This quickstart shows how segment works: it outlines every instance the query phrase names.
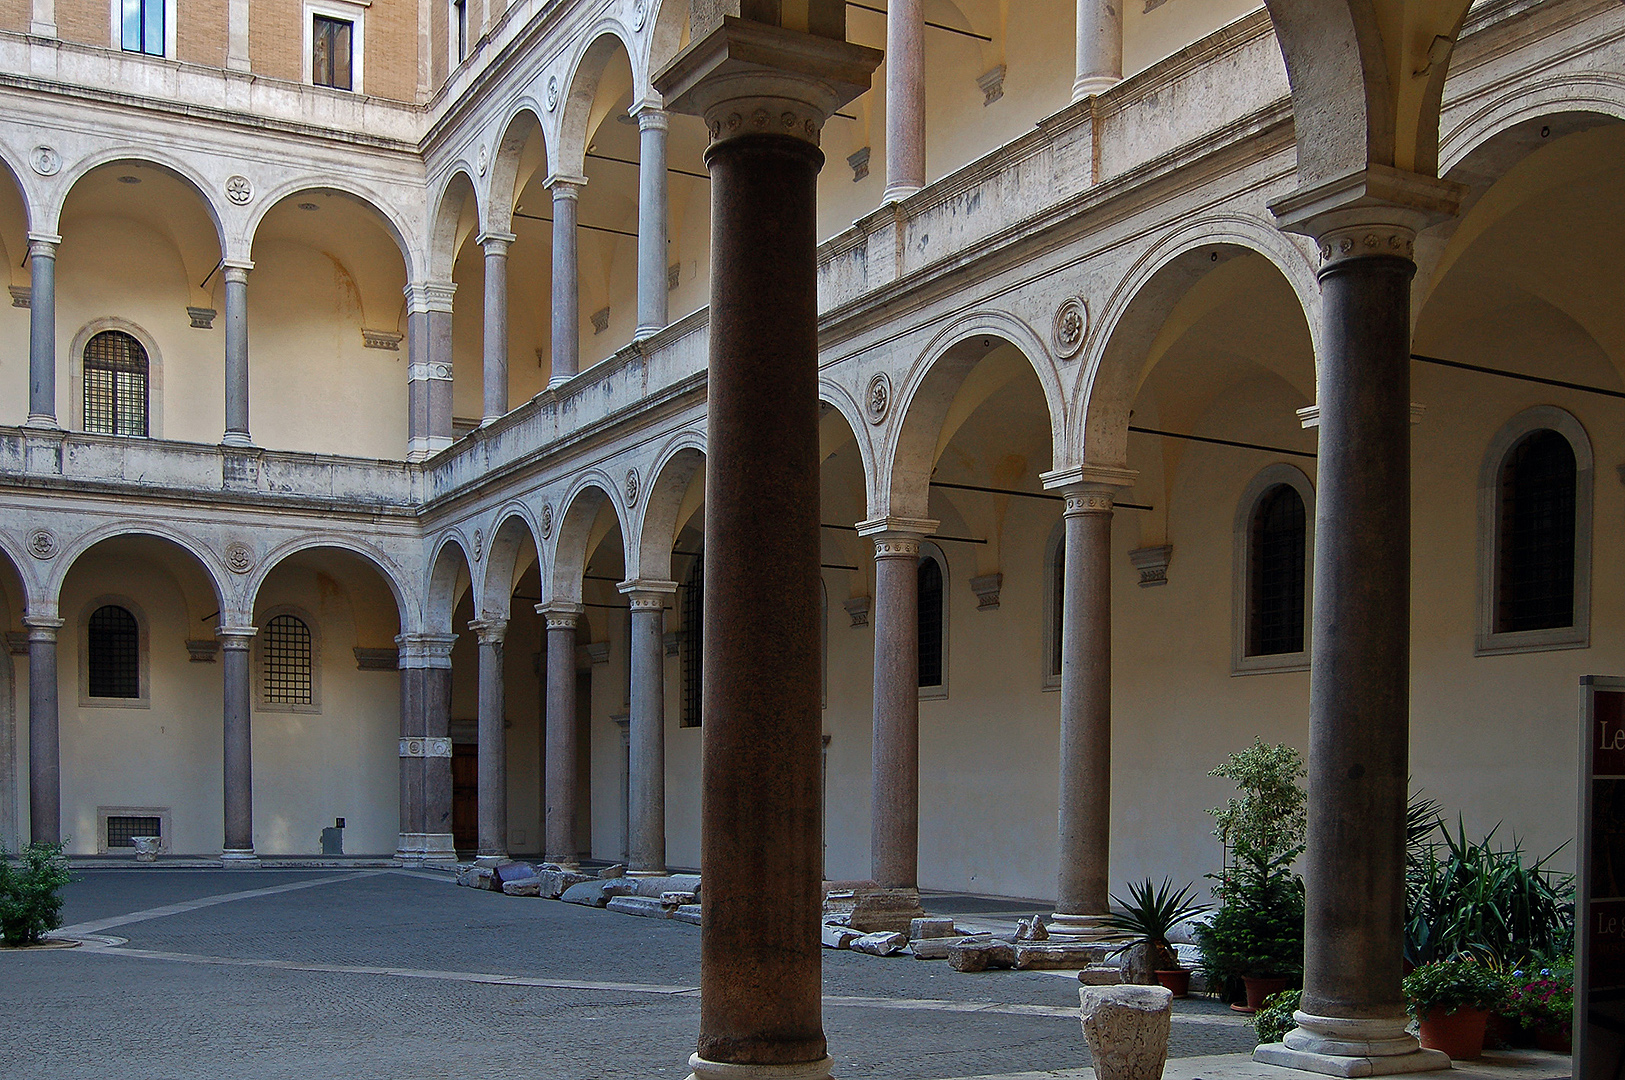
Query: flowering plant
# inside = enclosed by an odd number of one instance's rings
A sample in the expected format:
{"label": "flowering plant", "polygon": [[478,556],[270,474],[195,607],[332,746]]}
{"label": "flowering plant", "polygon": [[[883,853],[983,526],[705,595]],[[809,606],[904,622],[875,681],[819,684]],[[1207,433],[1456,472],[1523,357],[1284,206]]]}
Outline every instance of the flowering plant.
{"label": "flowering plant", "polygon": [[1411,1015],[1420,1021],[1435,1009],[1451,1015],[1461,1009],[1478,1010],[1492,1010],[1500,1007],[1506,992],[1506,982],[1487,966],[1469,958],[1457,958],[1424,964],[1404,977],[1402,986]]}
{"label": "flowering plant", "polygon": [[1558,964],[1529,972],[1517,969],[1511,973],[1509,990],[1500,1010],[1530,1030],[1563,1035],[1571,1030],[1574,1007],[1573,972],[1570,966]]}

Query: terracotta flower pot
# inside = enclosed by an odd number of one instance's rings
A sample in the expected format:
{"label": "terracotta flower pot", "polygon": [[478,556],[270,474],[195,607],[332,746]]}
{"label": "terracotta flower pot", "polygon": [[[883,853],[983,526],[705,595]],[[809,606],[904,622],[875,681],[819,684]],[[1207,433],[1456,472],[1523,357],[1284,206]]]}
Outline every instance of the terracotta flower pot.
{"label": "terracotta flower pot", "polygon": [[1286,978],[1274,977],[1261,977],[1243,976],[1246,993],[1246,1005],[1235,1004],[1231,1006],[1234,1011],[1250,1014],[1256,1013],[1269,996],[1287,988],[1290,980]]}
{"label": "terracotta flower pot", "polygon": [[1568,1030],[1554,1031],[1544,1030],[1536,1033],[1535,1042],[1538,1049],[1558,1053],[1567,1054],[1572,1053],[1572,1032]]}
{"label": "terracotta flower pot", "polygon": [[1463,1008],[1451,1013],[1436,1007],[1420,1020],[1420,1042],[1423,1047],[1443,1051],[1453,1059],[1462,1060],[1476,1059],[1482,1055],[1486,1028],[1489,1015],[1488,1011]]}
{"label": "terracotta flower pot", "polygon": [[1154,974],[1161,985],[1171,991],[1174,998],[1184,998],[1188,996],[1192,972],[1188,969],[1158,969]]}

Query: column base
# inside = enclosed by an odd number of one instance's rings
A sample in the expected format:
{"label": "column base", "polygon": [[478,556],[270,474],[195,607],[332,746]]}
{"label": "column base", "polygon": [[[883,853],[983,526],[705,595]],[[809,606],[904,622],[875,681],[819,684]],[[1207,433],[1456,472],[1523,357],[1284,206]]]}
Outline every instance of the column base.
{"label": "column base", "polygon": [[900,202],[916,193],[922,189],[921,185],[908,184],[902,185],[888,186],[884,191],[882,197],[882,204],[890,202]]}
{"label": "column base", "polygon": [[1074,102],[1080,101],[1087,97],[1097,95],[1110,90],[1122,81],[1121,77],[1105,76],[1089,76],[1080,78],[1075,81],[1071,97]]}
{"label": "column base", "polygon": [[1292,1050],[1282,1043],[1258,1045],[1252,1058],[1256,1062],[1327,1075],[1351,1078],[1382,1076],[1452,1069],[1451,1057],[1441,1051],[1419,1048],[1411,1053],[1382,1057],[1354,1057]]}
{"label": "column base", "polygon": [[556,376],[550,378],[547,387],[550,390],[555,390],[571,380],[576,376],[572,375],[566,376]]}
{"label": "column base", "polygon": [[222,869],[251,869],[259,867],[261,863],[254,850],[250,849],[223,849],[221,856]]}
{"label": "column base", "polygon": [[510,860],[508,854],[479,854],[474,861],[474,865],[484,867],[494,867]]}
{"label": "column base", "polygon": [[635,329],[634,336],[634,341],[642,341],[657,334],[666,327],[662,326],[646,326],[640,325]]}
{"label": "column base", "polygon": [[221,445],[239,448],[255,448],[248,433],[229,431],[222,436]]}
{"label": "column base", "polygon": [[1365,1077],[1451,1069],[1450,1057],[1440,1051],[1423,1049],[1406,1030],[1405,1016],[1360,1019],[1323,1017],[1299,1011],[1293,1014],[1298,1026],[1286,1034],[1283,1042],[1258,1046],[1253,1060],[1328,1075],[1347,1077]]}
{"label": "column base", "polygon": [[713,1062],[702,1058],[696,1053],[689,1057],[690,1075],[687,1080],[831,1080],[833,1059],[827,1055],[818,1061],[793,1064],[741,1064]]}
{"label": "column base", "polygon": [[1051,915],[1046,927],[1051,937],[1062,937],[1076,939],[1082,941],[1105,941],[1122,937],[1121,932],[1106,925],[1107,915],[1081,915],[1056,912]]}
{"label": "column base", "polygon": [[44,414],[28,414],[23,426],[30,429],[54,432],[64,431],[54,415]]}
{"label": "column base", "polygon": [[456,862],[453,835],[449,833],[441,834],[427,834],[403,833],[398,835],[398,845],[395,857],[404,862]]}

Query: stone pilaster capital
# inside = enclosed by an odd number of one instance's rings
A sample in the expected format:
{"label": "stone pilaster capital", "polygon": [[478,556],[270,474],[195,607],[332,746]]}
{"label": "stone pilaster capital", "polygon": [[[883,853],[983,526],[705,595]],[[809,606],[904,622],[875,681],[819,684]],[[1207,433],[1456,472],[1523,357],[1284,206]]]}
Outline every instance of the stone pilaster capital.
{"label": "stone pilaster capital", "polygon": [[631,610],[663,610],[668,598],[676,592],[677,586],[676,582],[645,579],[631,579],[617,584],[618,591],[629,598]]}
{"label": "stone pilaster capital", "polygon": [[41,257],[54,259],[58,248],[63,238],[58,234],[31,231],[27,233],[28,253],[30,257]]}
{"label": "stone pilaster capital", "polygon": [[220,641],[222,650],[245,650],[250,647],[253,639],[257,633],[257,627],[244,625],[220,626],[216,631],[216,636]]}
{"label": "stone pilaster capital", "polygon": [[407,300],[409,313],[436,312],[450,313],[452,309],[452,300],[457,287],[454,282],[444,281],[442,282],[412,282],[403,287],[403,294]]}
{"label": "stone pilaster capital", "polygon": [[451,665],[450,657],[458,636],[454,634],[399,634],[395,639],[398,652],[398,667],[403,668],[434,668],[449,669]]}
{"label": "stone pilaster capital", "polygon": [[640,131],[658,130],[665,131],[669,129],[670,115],[664,108],[664,102],[654,99],[634,103],[628,110],[629,115],[637,120]]}
{"label": "stone pilaster capital", "polygon": [[1320,250],[1322,270],[1351,259],[1382,256],[1412,259],[1415,236],[1425,228],[1455,216],[1467,189],[1464,185],[1381,165],[1371,165],[1297,190],[1269,204],[1281,229],[1313,238]]}
{"label": "stone pilaster capital", "polygon": [[53,643],[57,641],[59,632],[65,624],[65,619],[43,616],[23,616],[22,623],[26,629],[29,642]]}
{"label": "stone pilaster capital", "polygon": [[858,522],[855,528],[859,536],[872,537],[888,534],[913,535],[916,539],[935,533],[940,526],[940,522],[934,519],[914,518],[888,515]]}
{"label": "stone pilaster capital", "polygon": [[1119,490],[1132,486],[1138,476],[1138,471],[1116,466],[1084,465],[1043,473],[1040,478],[1046,489],[1061,491],[1065,498],[1065,516],[1098,513],[1110,513],[1115,495]]}
{"label": "stone pilaster capital", "polygon": [[229,282],[246,283],[249,274],[255,267],[253,260],[232,258],[221,261],[223,278]]}
{"label": "stone pilaster capital", "polygon": [[517,239],[516,234],[508,232],[490,231],[485,231],[476,236],[476,241],[482,248],[487,257],[496,256],[506,257],[510,245]]}
{"label": "stone pilaster capital", "polygon": [[481,645],[490,645],[501,644],[504,640],[509,621],[505,618],[483,617],[472,621],[467,624],[469,629],[475,632]]}
{"label": "stone pilaster capital", "polygon": [[685,50],[655,77],[656,87],[673,111],[704,116],[713,144],[751,135],[785,135],[817,146],[824,121],[840,107],[867,90],[882,56],[879,50],[761,22],[728,16],[711,32]]}
{"label": "stone pilaster capital", "polygon": [[573,602],[554,600],[535,605],[535,612],[544,618],[548,630],[561,629],[575,629],[583,611],[582,605]]}
{"label": "stone pilaster capital", "polygon": [[555,173],[548,176],[543,185],[551,191],[555,201],[562,199],[579,199],[580,190],[588,183],[585,176]]}

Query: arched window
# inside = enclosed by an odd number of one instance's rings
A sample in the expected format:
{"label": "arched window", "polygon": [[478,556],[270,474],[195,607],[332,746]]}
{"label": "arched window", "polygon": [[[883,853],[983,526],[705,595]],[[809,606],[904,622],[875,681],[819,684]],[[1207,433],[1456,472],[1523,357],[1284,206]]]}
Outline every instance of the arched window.
{"label": "arched window", "polygon": [[121,330],[105,330],[94,335],[85,345],[83,360],[83,415],[85,431],[105,434],[144,437],[148,434],[148,355],[141,343],[131,335]]}
{"label": "arched window", "polygon": [[1589,643],[1589,602],[1592,465],[1590,442],[1575,417],[1553,406],[1540,406],[1515,416],[1492,440],[1480,479],[1481,581],[1478,653],[1582,647]]}
{"label": "arched window", "polygon": [[1256,503],[1249,532],[1248,656],[1271,656],[1302,653],[1305,649],[1304,630],[1307,523],[1303,499],[1292,486],[1282,483],[1269,488]]}
{"label": "arched window", "polygon": [[266,705],[307,706],[314,704],[313,655],[312,635],[309,626],[296,615],[280,614],[270,619],[262,631],[262,700]]}
{"label": "arched window", "polygon": [[918,685],[922,688],[941,688],[944,684],[944,575],[942,566],[933,554],[922,552],[918,565]]}
{"label": "arched window", "polygon": [[140,636],[139,625],[134,615],[122,606],[107,604],[94,609],[88,621],[86,667],[89,698],[136,699],[140,697]]}
{"label": "arched window", "polygon": [[680,660],[682,684],[682,708],[680,724],[684,727],[699,727],[702,721],[702,705],[703,603],[704,577],[703,554],[697,554],[692,559],[691,565],[683,583],[680,597],[681,614]]}

